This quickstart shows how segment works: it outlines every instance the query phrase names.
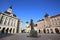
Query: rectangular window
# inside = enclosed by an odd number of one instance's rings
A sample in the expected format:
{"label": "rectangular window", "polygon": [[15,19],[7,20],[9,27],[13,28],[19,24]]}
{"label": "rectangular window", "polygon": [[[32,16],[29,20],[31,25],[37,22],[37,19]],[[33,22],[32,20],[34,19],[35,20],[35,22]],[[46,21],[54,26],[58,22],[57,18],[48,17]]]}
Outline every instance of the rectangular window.
{"label": "rectangular window", "polygon": [[14,25],[15,27],[15,22],[17,21],[14,21]]}
{"label": "rectangular window", "polygon": [[15,27],[17,23],[17,22],[15,19]]}
{"label": "rectangular window", "polygon": [[52,25],[54,25],[54,19],[52,19]]}
{"label": "rectangular window", "polygon": [[12,23],[12,18],[10,18],[10,22],[9,24],[11,27]]}
{"label": "rectangular window", "polygon": [[15,25],[15,20],[14,22],[14,27]]}
{"label": "rectangular window", "polygon": [[3,16],[2,16],[0,21],[0,25],[1,24],[3,20]]}
{"label": "rectangular window", "polygon": [[8,26],[10,23],[10,19],[9,17]]}
{"label": "rectangular window", "polygon": [[13,22],[14,22],[12,18],[11,25],[12,26],[13,26]]}
{"label": "rectangular window", "polygon": [[2,22],[3,26],[5,21],[5,16],[3,16]]}
{"label": "rectangular window", "polygon": [[7,16],[4,22],[4,25],[6,25],[7,21]]}

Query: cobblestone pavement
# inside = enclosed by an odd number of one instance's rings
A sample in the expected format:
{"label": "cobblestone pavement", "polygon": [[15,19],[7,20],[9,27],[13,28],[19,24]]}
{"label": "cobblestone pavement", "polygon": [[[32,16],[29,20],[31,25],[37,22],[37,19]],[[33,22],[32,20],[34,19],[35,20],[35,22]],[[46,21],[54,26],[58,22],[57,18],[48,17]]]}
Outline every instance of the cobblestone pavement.
{"label": "cobblestone pavement", "polygon": [[26,33],[21,33],[19,34],[13,34],[13,35],[0,38],[0,40],[60,40],[60,34],[39,34],[37,38],[29,37],[28,38]]}

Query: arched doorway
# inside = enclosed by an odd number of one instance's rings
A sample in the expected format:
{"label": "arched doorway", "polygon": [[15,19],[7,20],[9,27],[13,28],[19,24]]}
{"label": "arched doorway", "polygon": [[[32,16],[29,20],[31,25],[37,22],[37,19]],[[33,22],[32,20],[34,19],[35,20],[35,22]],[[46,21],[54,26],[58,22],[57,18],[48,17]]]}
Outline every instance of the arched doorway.
{"label": "arched doorway", "polygon": [[59,33],[59,29],[57,28],[55,28],[55,32],[58,33]]}
{"label": "arched doorway", "polygon": [[5,33],[5,29],[4,27],[1,31],[1,33]]}
{"label": "arched doorway", "polygon": [[40,34],[40,30],[39,28],[39,32]]}
{"label": "arched doorway", "polygon": [[45,34],[46,32],[45,28],[44,30],[43,30]]}
{"label": "arched doorway", "polygon": [[8,27],[6,30],[6,33],[8,33],[9,29]]}
{"label": "arched doorway", "polygon": [[10,34],[12,31],[12,27],[10,30]]}

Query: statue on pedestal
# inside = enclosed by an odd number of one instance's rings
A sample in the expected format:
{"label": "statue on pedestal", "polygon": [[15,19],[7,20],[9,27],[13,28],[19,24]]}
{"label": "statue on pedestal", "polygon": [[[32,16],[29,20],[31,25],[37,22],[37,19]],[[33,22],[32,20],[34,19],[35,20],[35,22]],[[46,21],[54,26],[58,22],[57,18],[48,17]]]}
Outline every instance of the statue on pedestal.
{"label": "statue on pedestal", "polygon": [[34,24],[32,19],[31,18],[30,24],[31,28],[30,33],[30,37],[37,37],[37,32],[38,31],[34,30]]}

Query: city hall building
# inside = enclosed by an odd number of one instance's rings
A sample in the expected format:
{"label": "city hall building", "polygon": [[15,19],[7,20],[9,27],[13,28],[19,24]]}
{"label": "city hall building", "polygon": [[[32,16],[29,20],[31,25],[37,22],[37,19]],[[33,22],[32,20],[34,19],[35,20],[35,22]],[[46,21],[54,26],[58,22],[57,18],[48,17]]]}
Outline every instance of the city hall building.
{"label": "city hall building", "polygon": [[[46,34],[49,33],[60,33],[60,14],[58,14],[54,16],[49,16],[47,13],[44,17],[44,19],[40,20],[37,21],[37,24],[34,24],[34,29],[39,33],[45,34],[44,33]],[[25,32],[30,32],[31,28],[29,22],[26,22],[26,28]]]}
{"label": "city hall building", "polygon": [[17,33],[21,33],[22,27],[22,21],[17,18],[15,14],[12,13],[12,6],[10,6],[7,11],[3,12],[0,12],[0,33],[11,33],[12,34]]}

